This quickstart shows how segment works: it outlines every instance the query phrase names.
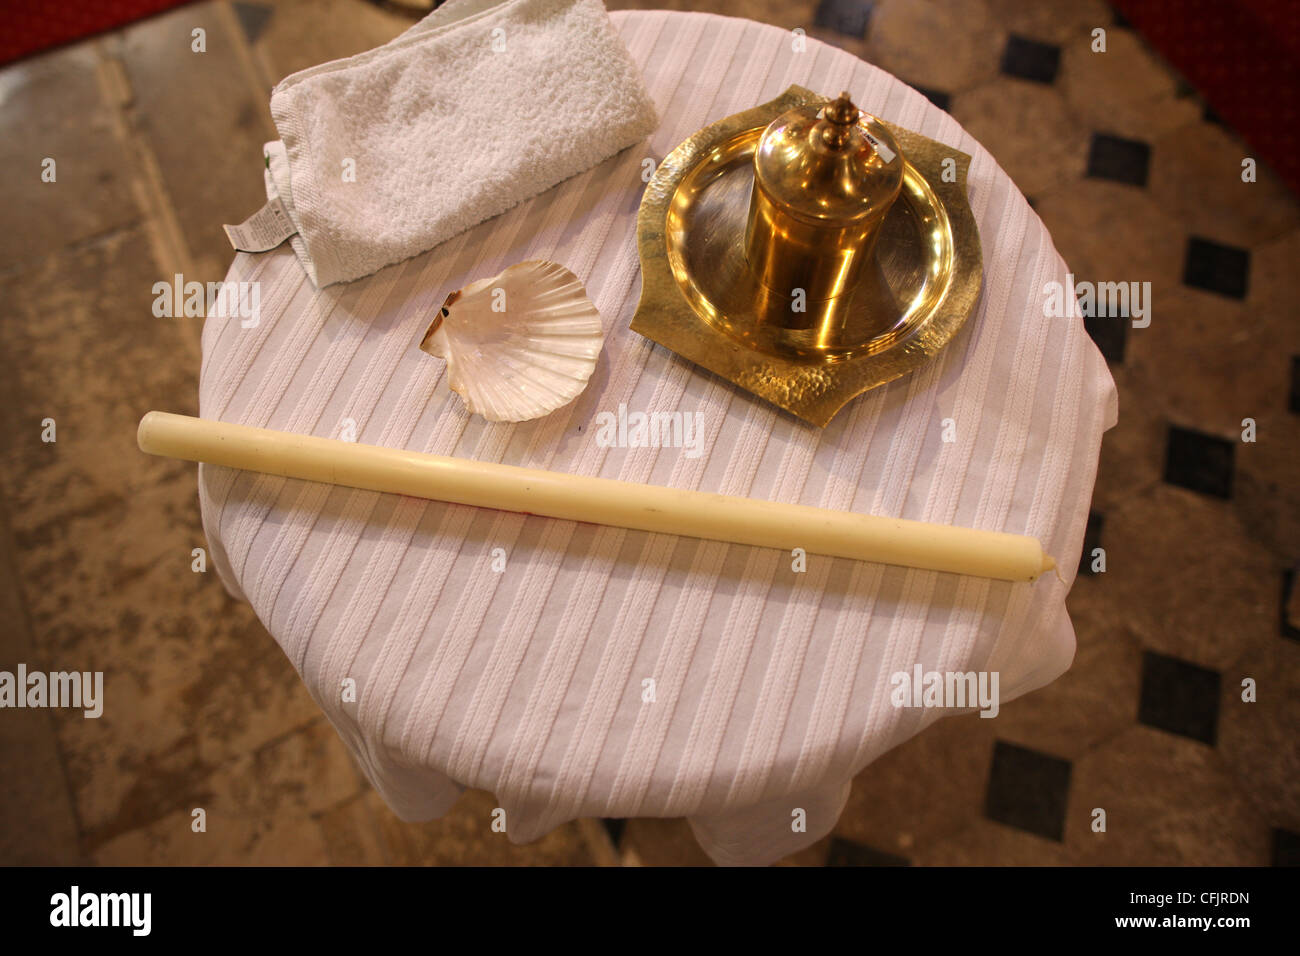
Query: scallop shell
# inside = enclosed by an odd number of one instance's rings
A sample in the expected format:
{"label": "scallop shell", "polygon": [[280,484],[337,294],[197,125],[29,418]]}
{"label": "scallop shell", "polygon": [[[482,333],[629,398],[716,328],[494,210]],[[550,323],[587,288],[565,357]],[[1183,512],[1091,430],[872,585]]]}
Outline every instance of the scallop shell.
{"label": "scallop shell", "polygon": [[574,400],[585,388],[604,344],[600,316],[578,277],[562,265],[544,260],[529,260],[510,266],[497,276],[477,281],[448,296],[420,344],[422,350],[446,361],[449,386],[462,397],[469,411],[495,422],[519,422],[541,417]]}

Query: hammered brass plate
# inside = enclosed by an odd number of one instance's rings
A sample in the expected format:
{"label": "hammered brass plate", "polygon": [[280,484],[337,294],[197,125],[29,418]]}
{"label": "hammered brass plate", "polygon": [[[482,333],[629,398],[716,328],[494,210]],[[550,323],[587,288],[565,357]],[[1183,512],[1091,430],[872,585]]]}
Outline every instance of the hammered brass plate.
{"label": "hammered brass plate", "polygon": [[933,357],[959,331],[978,299],[983,266],[978,231],[965,195],[969,155],[888,123],[907,157],[902,193],[882,226],[873,273],[851,294],[823,302],[794,303],[759,284],[744,262],[743,243],[752,179],[752,155],[762,131],[773,118],[796,106],[829,100],[794,85],[778,98],[702,129],[667,156],[646,188],[638,214],[638,236],[643,284],[631,329],[816,426],[825,426],[852,397],[909,373]]}

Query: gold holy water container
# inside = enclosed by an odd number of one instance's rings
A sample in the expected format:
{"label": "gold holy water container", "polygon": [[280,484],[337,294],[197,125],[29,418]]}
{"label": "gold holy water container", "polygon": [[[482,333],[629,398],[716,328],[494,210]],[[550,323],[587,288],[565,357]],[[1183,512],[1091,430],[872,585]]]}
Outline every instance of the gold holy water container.
{"label": "gold holy water container", "polygon": [[784,112],[766,127],[754,152],[754,179],[745,237],[745,256],[750,269],[768,291],[792,301],[788,314],[792,327],[808,320],[807,310],[830,317],[835,309],[799,309],[799,300],[820,304],[852,292],[869,267],[880,228],[902,185],[904,158],[895,137],[875,118],[858,110],[845,92],[827,107],[803,106]]}

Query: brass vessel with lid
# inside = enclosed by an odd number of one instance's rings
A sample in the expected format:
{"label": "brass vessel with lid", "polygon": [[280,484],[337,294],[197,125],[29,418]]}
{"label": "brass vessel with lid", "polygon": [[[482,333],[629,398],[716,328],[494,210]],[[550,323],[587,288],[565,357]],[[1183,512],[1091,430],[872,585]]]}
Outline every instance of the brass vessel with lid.
{"label": "brass vessel with lid", "polygon": [[753,155],[754,179],[745,234],[745,259],[757,279],[772,293],[797,301],[821,302],[853,291],[869,265],[882,222],[900,193],[905,160],[895,137],[874,117],[859,111],[846,92],[827,106],[803,105],[780,114],[763,131]]}
{"label": "brass vessel with lid", "polygon": [[794,85],[774,99],[726,117],[698,131],[665,156],[645,190],[637,219],[643,291],[630,328],[719,376],[817,426],[823,426],[854,396],[893,380],[925,364],[951,341],[976,306],[983,264],[978,229],[965,192],[969,156],[948,145],[859,112],[846,94],[834,101]]}

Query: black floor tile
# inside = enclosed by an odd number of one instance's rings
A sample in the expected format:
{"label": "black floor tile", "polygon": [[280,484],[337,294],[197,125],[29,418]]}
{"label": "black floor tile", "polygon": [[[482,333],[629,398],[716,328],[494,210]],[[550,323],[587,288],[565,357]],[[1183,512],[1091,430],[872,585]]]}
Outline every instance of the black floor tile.
{"label": "black floor tile", "polygon": [[1183,281],[1186,285],[1238,299],[1245,299],[1248,290],[1250,255],[1248,251],[1197,237],[1190,237],[1187,248]]}
{"label": "black floor tile", "polygon": [[1093,554],[1094,549],[1103,547],[1101,543],[1101,537],[1104,524],[1104,515],[1095,511],[1090,511],[1087,522],[1078,572],[1081,575],[1091,576],[1096,573],[1092,569],[1094,559]]}
{"label": "black floor tile", "polygon": [[1069,761],[998,740],[995,747],[986,797],[985,814],[989,819],[1059,842],[1063,837],[1071,770]]}
{"label": "black floor tile", "polygon": [[236,15],[247,38],[250,43],[256,42],[274,12],[271,7],[263,4],[237,2],[233,4]]}
{"label": "black floor tile", "polygon": [[1101,133],[1094,133],[1091,140],[1086,172],[1089,177],[1108,180],[1138,186],[1146,186],[1151,152],[1148,143]]}
{"label": "black floor tile", "polygon": [[1001,64],[1001,71],[1005,74],[1023,79],[1049,84],[1054,82],[1059,68],[1060,50],[1058,46],[1029,39],[1013,34],[1008,37]]}
{"label": "black floor tile", "polygon": [[1212,746],[1216,743],[1221,678],[1218,673],[1178,659],[1149,651],[1144,654],[1138,716],[1139,723],[1189,738]]}
{"label": "black floor tile", "polygon": [[601,822],[609,836],[611,841],[617,849],[620,845],[621,838],[626,826],[626,820],[617,818],[601,818]]}
{"label": "black floor tile", "polygon": [[1231,441],[1194,430],[1171,425],[1168,430],[1167,449],[1164,480],[1168,483],[1209,495],[1226,499],[1232,497],[1234,446]]}
{"label": "black floor tile", "polygon": [[820,0],[814,15],[814,24],[845,34],[860,38],[865,36],[871,15],[873,4],[867,0]]}
{"label": "black floor tile", "polygon": [[1131,320],[1128,316],[1098,316],[1084,316],[1085,330],[1092,339],[1107,362],[1111,364],[1122,364],[1126,348],[1127,331]]}
{"label": "black floor tile", "polygon": [[935,105],[943,110],[948,111],[950,107],[951,97],[949,93],[920,86],[913,85],[916,90],[921,93]]}
{"label": "black floor tile", "polygon": [[860,844],[836,837],[832,839],[825,866],[907,866],[911,863],[907,858],[901,857]]}
{"label": "black floor tile", "polygon": [[1271,865],[1276,866],[1282,866],[1289,867],[1300,866],[1300,835],[1284,829],[1274,829]]}
{"label": "black floor tile", "polygon": [[1290,568],[1283,571],[1282,579],[1280,609],[1280,629],[1282,636],[1295,640],[1300,641],[1300,595],[1296,594],[1297,568]]}

